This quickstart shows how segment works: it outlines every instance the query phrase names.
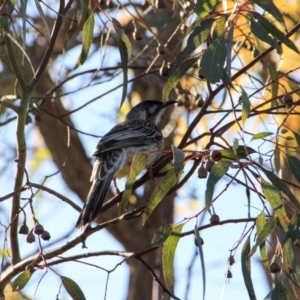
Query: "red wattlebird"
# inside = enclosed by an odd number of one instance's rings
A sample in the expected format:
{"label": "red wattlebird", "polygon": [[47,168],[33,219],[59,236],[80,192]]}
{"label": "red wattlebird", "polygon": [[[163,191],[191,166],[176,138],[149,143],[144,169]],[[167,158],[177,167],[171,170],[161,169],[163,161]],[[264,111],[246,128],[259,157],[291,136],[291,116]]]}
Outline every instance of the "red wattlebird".
{"label": "red wattlebird", "polygon": [[150,166],[160,157],[164,142],[162,134],[156,123],[157,116],[162,109],[171,104],[177,103],[174,101],[168,101],[164,104],[163,102],[155,100],[149,100],[141,103],[132,108],[127,115],[124,122],[113,127],[107,134],[102,137],[92,155],[96,157],[91,177],[92,184],[88,194],[86,203],[80,215],[76,224],[76,228],[80,227],[82,228],[88,225],[97,218],[111,183],[117,177],[122,177],[128,175],[130,170],[130,166],[134,155],[138,152],[148,153],[147,166]]}

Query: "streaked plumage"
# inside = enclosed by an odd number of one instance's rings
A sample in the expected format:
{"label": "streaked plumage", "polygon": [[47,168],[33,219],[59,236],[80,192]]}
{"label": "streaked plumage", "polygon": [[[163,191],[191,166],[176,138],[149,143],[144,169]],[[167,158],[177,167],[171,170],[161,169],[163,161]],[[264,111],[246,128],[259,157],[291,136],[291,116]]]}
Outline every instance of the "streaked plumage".
{"label": "streaked plumage", "polygon": [[[163,137],[161,132],[156,125],[156,118],[158,114],[165,106],[161,101],[152,100],[154,101],[144,101],[136,106],[128,113],[124,122],[113,127],[100,141],[92,154],[96,159],[91,177],[92,185],[88,194],[86,203],[81,213],[77,222],[76,227],[83,227],[89,224],[96,219],[99,214],[108,190],[113,179],[117,177],[122,177],[128,175],[133,157],[137,152],[144,152],[149,154],[147,162],[148,166],[152,165],[159,157],[163,148]],[[166,106],[175,103],[175,101],[167,101]]]}

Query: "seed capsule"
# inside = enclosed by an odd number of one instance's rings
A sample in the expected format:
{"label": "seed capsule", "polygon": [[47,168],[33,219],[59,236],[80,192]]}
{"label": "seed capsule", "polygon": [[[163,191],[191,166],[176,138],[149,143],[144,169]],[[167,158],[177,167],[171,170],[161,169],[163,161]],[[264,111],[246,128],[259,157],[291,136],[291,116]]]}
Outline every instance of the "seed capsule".
{"label": "seed capsule", "polygon": [[161,45],[157,47],[157,53],[160,55],[164,55],[166,52],[166,48],[162,45]]}
{"label": "seed capsule", "polygon": [[221,151],[217,150],[213,150],[211,153],[211,155],[210,155],[212,160],[215,162],[217,162],[221,160],[222,159],[222,155]]}
{"label": "seed capsule", "polygon": [[[196,236],[194,239],[194,243],[198,248],[198,244]],[[201,245],[203,245],[204,244],[204,240],[200,237]]]}
{"label": "seed capsule", "polygon": [[34,229],[34,233],[38,235],[42,234],[44,231],[44,227],[40,224],[39,223],[35,225]]}
{"label": "seed capsule", "polygon": [[272,263],[271,262],[270,268],[270,272],[273,273],[279,273],[281,270],[281,268],[279,264],[275,261]]}
{"label": "seed capsule", "polygon": [[198,73],[199,79],[204,80],[205,78],[203,75],[202,69],[200,69]]}
{"label": "seed capsule", "polygon": [[160,76],[167,77],[169,75],[170,71],[171,70],[167,67],[163,66],[159,69],[159,72]]}
{"label": "seed capsule", "polygon": [[133,34],[133,39],[137,41],[144,39],[143,38],[143,36],[140,31],[134,31]]}
{"label": "seed capsule", "polygon": [[285,105],[289,108],[293,106],[293,100],[292,96],[288,93],[283,96],[283,101]]}
{"label": "seed capsule", "polygon": [[204,101],[202,97],[200,96],[198,100],[196,102],[196,106],[200,108],[203,107],[204,103]]}
{"label": "seed capsule", "polygon": [[231,267],[235,262],[235,260],[234,256],[230,255],[228,259],[228,262]]}
{"label": "seed capsule", "polygon": [[213,225],[219,224],[220,220],[219,216],[216,214],[212,214],[210,220],[210,224]]}
{"label": "seed capsule", "polygon": [[27,235],[29,233],[29,229],[27,225],[25,224],[27,223],[23,223],[19,228],[19,229],[18,233],[20,234]]}
{"label": "seed capsule", "polygon": [[27,236],[26,239],[27,243],[33,243],[35,240],[35,235],[31,232],[33,231],[30,231]]}
{"label": "seed capsule", "polygon": [[207,178],[207,173],[208,173],[206,168],[205,168],[203,164],[201,164],[201,165],[198,169],[198,178],[202,179],[203,178]]}
{"label": "seed capsule", "polygon": [[41,235],[41,238],[46,241],[50,240],[51,236],[49,232],[48,231],[44,231]]}
{"label": "seed capsule", "polygon": [[229,270],[227,272],[227,276],[225,276],[229,279],[233,278],[232,272]]}

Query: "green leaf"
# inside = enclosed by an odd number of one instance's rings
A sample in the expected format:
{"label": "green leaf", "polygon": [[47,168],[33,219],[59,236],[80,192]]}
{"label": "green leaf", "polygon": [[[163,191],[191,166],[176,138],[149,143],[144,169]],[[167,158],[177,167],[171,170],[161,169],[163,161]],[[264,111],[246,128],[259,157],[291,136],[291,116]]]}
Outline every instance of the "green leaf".
{"label": "green leaf", "polygon": [[300,135],[296,132],[293,131],[294,136],[296,140],[298,147],[300,147]]}
{"label": "green leaf", "polygon": [[289,223],[289,220],[282,201],[277,188],[276,188],[271,184],[262,178],[261,179],[261,187],[264,195],[274,211],[279,220],[280,223],[285,232],[289,231],[288,230],[287,224]]}
{"label": "green leaf", "polygon": [[223,75],[223,68],[226,58],[226,50],[225,39],[223,35],[217,38],[208,48],[203,55],[200,65],[202,68],[202,73],[206,80],[207,80],[212,83],[216,83],[216,82],[220,81]]}
{"label": "green leaf", "polygon": [[270,290],[267,295],[262,299],[264,300],[269,300],[272,294],[272,290]]}
{"label": "green leaf", "polygon": [[[19,49],[27,60],[31,68],[32,72],[33,75],[35,73],[34,68],[31,62],[31,60],[27,54],[25,50],[19,43],[10,33],[5,31],[4,29],[0,27],[0,31],[10,39]],[[8,19],[6,18],[0,18],[3,19]]]}
{"label": "green leaf", "polygon": [[255,140],[262,139],[273,134],[272,132],[259,132],[261,133],[254,134],[252,138],[251,137],[251,141]]}
{"label": "green leaf", "polygon": [[251,276],[251,262],[249,254],[250,254],[250,235],[249,235],[242,249],[241,259],[242,271],[243,276],[244,280],[247,290],[250,300],[256,300],[256,297],[252,281]]}
{"label": "green leaf", "polygon": [[285,30],[286,28],[285,23],[281,12],[280,11],[275,5],[273,2],[274,1],[266,0],[250,0],[262,8],[269,13],[282,25]]}
{"label": "green leaf", "polygon": [[23,272],[13,281],[12,286],[12,290],[15,291],[19,291],[23,289],[29,281],[31,279],[32,275],[35,271],[35,269],[28,269]]}
{"label": "green leaf", "polygon": [[13,12],[18,2],[17,0],[10,0],[5,3],[7,8],[9,9],[7,10],[11,13]]}
{"label": "green leaf", "polygon": [[84,300],[86,299],[82,291],[78,285],[73,280],[69,278],[64,276],[60,276],[63,285],[68,293],[71,297],[72,299],[77,300]]}
{"label": "green leaf", "polygon": [[126,98],[127,94],[128,82],[128,58],[131,54],[132,49],[130,41],[128,37],[125,33],[119,21],[112,17],[112,21],[119,38],[119,50],[121,59],[121,63],[123,72],[123,85],[122,96],[120,106],[121,107]]}
{"label": "green leaf", "polygon": [[287,156],[288,162],[289,165],[293,175],[298,182],[300,183],[300,161],[297,157],[293,156]]}
{"label": "green leaf", "polygon": [[140,173],[141,171],[145,169],[147,162],[147,154],[138,152],[134,155],[130,170],[130,173],[126,182],[125,186],[125,190],[123,194],[120,212],[124,212],[127,206],[129,199],[130,196],[132,192],[133,185],[136,180],[136,178]]}
{"label": "green leaf", "polygon": [[277,176],[273,173],[264,169],[263,170],[265,174],[274,186],[282,192],[286,194],[286,195],[291,201],[299,212],[300,209],[300,204],[295,196],[290,190],[286,184]]}
{"label": "green leaf", "polygon": [[[22,24],[22,48],[25,49],[26,45],[26,36],[27,30],[26,26],[27,22],[26,17],[27,19],[27,8],[28,0],[22,0],[24,1],[20,1],[21,8]],[[50,38],[50,35],[49,36]]]}
{"label": "green leaf", "polygon": [[284,138],[288,141],[294,140],[294,138],[290,136],[286,136],[288,137],[282,137]]}
{"label": "green leaf", "polygon": [[280,159],[280,152],[277,145],[276,146],[274,152],[274,167],[275,165],[276,173],[278,174],[281,168]]}
{"label": "green leaf", "polygon": [[247,118],[248,118],[250,111],[251,107],[251,103],[249,99],[247,94],[246,93],[242,87],[242,121],[244,125],[245,123]]}
{"label": "green leaf", "polygon": [[174,86],[179,80],[182,76],[184,76],[187,72],[194,64],[197,60],[199,58],[193,58],[185,61],[175,70],[173,72],[168,78],[163,90],[162,95],[162,101],[164,102],[168,100],[168,97],[171,90]]}
{"label": "green leaf", "polygon": [[264,17],[258,13],[251,11],[253,12],[248,12],[255,18],[253,19],[257,19],[257,22],[268,32],[275,37],[284,44],[291,49],[296,52],[299,53],[299,51],[295,44],[287,37],[277,28],[269,21]]}
{"label": "green leaf", "polygon": [[279,280],[276,285],[273,291],[272,292],[271,300],[292,300],[294,299],[292,295],[290,293],[285,283],[284,283],[280,280]]}
{"label": "green leaf", "polygon": [[170,292],[171,290],[172,294],[174,290],[174,263],[175,251],[180,238],[180,236],[184,223],[176,226],[172,226],[172,232],[163,245],[162,254],[162,262],[163,274],[166,286]]}
{"label": "green leaf", "polygon": [[[270,270],[268,256],[266,246],[266,242],[264,241],[259,245],[261,257],[263,265],[268,273]],[[257,216],[256,223],[257,232],[260,232],[265,225],[266,223],[266,216],[264,212],[263,211]]]}
{"label": "green leaf", "polygon": [[291,270],[297,277],[299,282],[300,274],[300,269],[298,265],[295,250],[291,238],[287,238],[284,244],[283,249],[283,269],[287,276],[290,276]]}
{"label": "green leaf", "polygon": [[163,226],[159,228],[157,232],[156,232],[154,237],[151,243],[152,246],[161,246],[170,235],[172,232],[173,225],[172,227],[169,223],[168,225]]}
{"label": "green leaf", "polygon": [[184,161],[185,157],[184,152],[180,149],[172,145],[171,145],[173,153],[174,165],[174,170],[176,175],[178,175],[182,172],[184,165]]}
{"label": "green leaf", "polygon": [[256,222],[257,232],[260,232],[265,225],[266,223],[266,216],[263,210],[258,216],[257,215]]}
{"label": "green leaf", "polygon": [[226,30],[226,22],[228,19],[228,15],[225,14],[223,17],[219,18],[218,19],[213,29],[213,35],[212,33],[213,40],[214,40],[223,35],[225,40]]}
{"label": "green leaf", "polygon": [[290,87],[293,92],[294,90],[296,94],[300,97],[299,85],[295,82],[291,80],[288,80],[289,87]]}
{"label": "green leaf", "polygon": [[174,167],[167,172],[167,173],[162,179],[155,189],[149,200],[149,201],[144,211],[142,224],[144,225],[149,217],[152,213],[156,207],[167,194],[170,190],[178,181],[182,172],[182,169],[180,173],[176,174]]}
{"label": "green leaf", "polygon": [[77,62],[76,67],[83,65],[88,56],[93,39],[94,23],[94,14],[91,8],[89,7],[86,13],[85,18],[82,35],[82,50]]}
{"label": "green leaf", "polygon": [[227,35],[225,40],[226,50],[226,73],[228,76],[231,82],[231,63],[232,59],[231,56],[233,41],[233,36],[234,28],[233,24],[230,23],[229,28],[227,32]]}
{"label": "green leaf", "polygon": [[231,81],[231,79],[227,73],[225,69],[223,69],[223,73],[222,78],[221,78],[224,84],[229,87],[236,90],[233,85]]}
{"label": "green leaf", "polygon": [[222,158],[225,159],[233,161],[237,161],[235,160],[246,158],[250,155],[257,152],[252,148],[250,147],[246,147],[242,145],[237,147],[235,151],[234,152],[233,148],[220,150],[222,154]]}
{"label": "green leaf", "polygon": [[239,147],[239,143],[238,139],[234,138],[233,143],[233,144],[232,148],[236,156],[237,156],[237,150]]}
{"label": "green leaf", "polygon": [[197,26],[194,29],[190,35],[188,39],[185,47],[179,54],[170,71],[170,75],[182,64],[185,59],[199,47],[204,43],[208,35],[212,25],[214,21],[213,19],[205,19]]}
{"label": "green leaf", "polygon": [[266,240],[268,236],[272,233],[275,228],[277,223],[277,219],[275,217],[271,217],[273,218],[270,218],[257,234],[256,242],[249,253],[249,256],[251,256],[256,252],[257,248],[262,242]]}
{"label": "green leaf", "polygon": [[269,35],[269,32],[254,19],[251,19],[250,23],[250,27],[251,31],[257,38],[275,48],[278,54],[280,55],[282,54],[282,50],[280,46],[278,45],[277,41],[273,37]]}
{"label": "green leaf", "polygon": [[35,0],[35,4],[37,9],[39,13],[39,18],[41,19],[45,29],[48,40],[50,40],[50,35],[51,37],[50,31],[47,20],[46,19],[45,15],[41,6],[40,1],[36,0]]}
{"label": "green leaf", "polygon": [[208,15],[214,8],[218,2],[220,0],[197,0],[196,5],[194,11],[197,16],[201,19]]}
{"label": "green leaf", "polygon": [[210,206],[213,198],[213,194],[214,192],[215,186],[220,179],[225,175],[228,170],[231,163],[230,161],[225,160],[221,160],[213,167],[210,173],[208,178],[206,187],[205,196],[206,209],[209,209]]}
{"label": "green leaf", "polygon": [[291,218],[290,223],[288,227],[288,235],[292,240],[293,242],[300,241],[300,233],[299,229],[300,225],[300,214],[296,214]]}
{"label": "green leaf", "polygon": [[202,272],[203,286],[203,300],[205,299],[206,284],[206,280],[205,265],[204,254],[201,240],[199,230],[198,231],[197,225],[195,225],[194,230],[195,237],[197,242],[197,246],[199,250],[200,258],[201,268]]}
{"label": "green leaf", "polygon": [[67,33],[65,34],[64,39],[64,48],[66,48],[67,44],[70,40],[76,31],[79,23],[81,19],[82,19],[86,12],[86,9],[84,5],[84,1],[82,0],[75,0],[76,6],[75,4],[75,9],[70,26],[70,27]]}

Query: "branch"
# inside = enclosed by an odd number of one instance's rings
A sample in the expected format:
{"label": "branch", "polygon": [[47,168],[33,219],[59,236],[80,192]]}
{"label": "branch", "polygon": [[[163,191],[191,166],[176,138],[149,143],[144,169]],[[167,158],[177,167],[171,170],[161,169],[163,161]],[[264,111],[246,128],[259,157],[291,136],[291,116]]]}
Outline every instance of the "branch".
{"label": "branch", "polygon": [[[25,129],[27,114],[30,98],[30,90],[28,87],[22,72],[19,67],[9,34],[8,18],[5,18],[4,25],[4,33],[7,51],[8,56],[14,72],[22,90],[21,104],[17,111],[15,110],[18,114],[16,134],[17,154],[17,158],[18,164],[15,181],[14,187],[14,191],[19,191],[22,187],[23,183],[24,169],[26,162],[26,148]],[[11,222],[10,232],[10,236],[12,259],[12,263],[15,264],[21,260],[20,255],[18,239],[18,218],[20,202],[20,193],[14,193],[12,201],[12,205],[10,218]]]}
{"label": "branch", "polygon": [[0,105],[2,105],[13,110],[15,113],[19,114],[20,110],[21,109],[10,102],[12,102],[16,100],[18,98],[14,95],[9,95],[1,97],[0,101]]}
{"label": "branch", "polygon": [[65,4],[64,0],[60,0],[60,3],[59,10],[57,14],[57,18],[54,24],[53,28],[48,47],[47,47],[46,51],[38,68],[29,86],[29,87],[32,91],[33,89],[41,78],[48,64],[50,58],[53,52],[54,46],[57,40],[57,37],[64,18],[64,8]]}
{"label": "branch", "polygon": [[[17,171],[15,180],[14,191],[17,191],[21,189],[23,185],[24,169],[26,162],[26,154],[27,150],[26,146],[25,129],[27,114],[28,107],[29,105],[30,95],[24,92],[21,103],[20,110],[17,121],[16,141],[17,143],[17,155],[18,159]],[[12,259],[12,263],[15,264],[20,261],[20,256],[18,238],[18,218],[20,202],[20,193],[15,193],[13,197],[10,220],[11,218],[11,226],[10,235],[11,243]]]}
{"label": "branch", "polygon": [[15,190],[11,193],[8,194],[0,198],[0,202],[4,201],[16,195],[16,194],[20,194],[21,193],[27,189],[26,186],[22,186],[20,189],[16,190]]}
{"label": "branch", "polygon": [[[217,226],[234,223],[242,223],[255,222],[256,220],[256,218],[243,218],[241,219],[230,219],[222,221],[215,225],[216,224],[209,224],[198,227],[198,231],[199,231],[210,228],[216,226]],[[194,234],[194,230],[190,230],[190,231],[185,232],[180,235],[180,237],[183,237]]]}
{"label": "branch", "polygon": [[[80,212],[81,210],[81,208],[79,206],[69,199],[61,194],[49,188],[42,185],[31,182],[27,182],[25,186],[28,186],[43,190],[44,191],[49,193],[55,196],[68,204],[77,211]],[[1,202],[1,197],[0,200]]]}

